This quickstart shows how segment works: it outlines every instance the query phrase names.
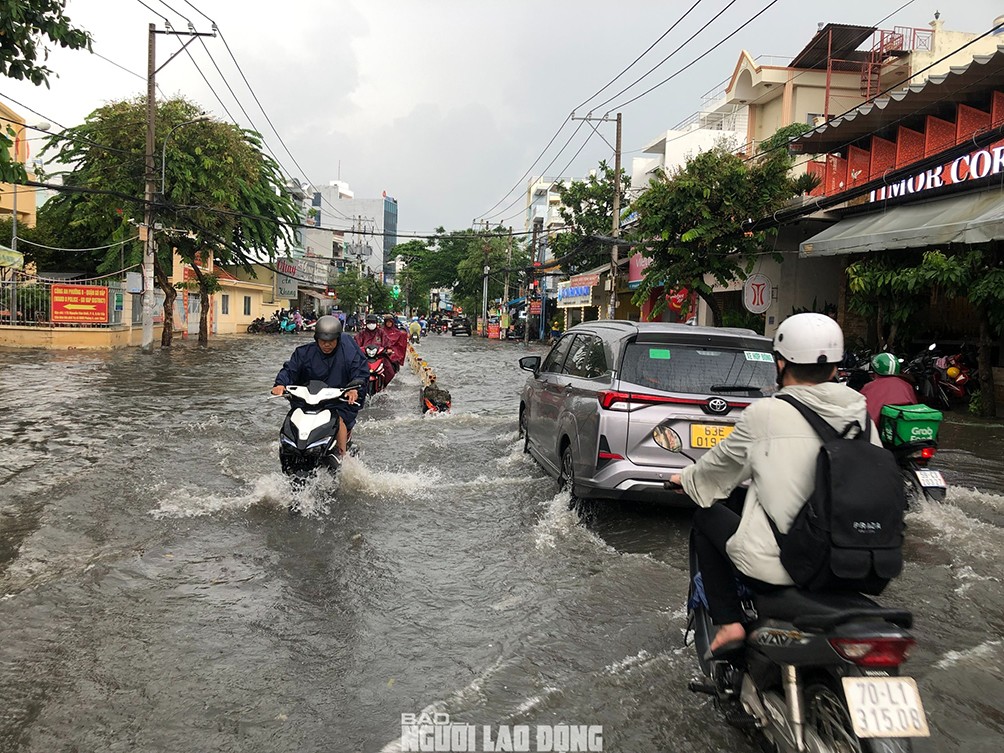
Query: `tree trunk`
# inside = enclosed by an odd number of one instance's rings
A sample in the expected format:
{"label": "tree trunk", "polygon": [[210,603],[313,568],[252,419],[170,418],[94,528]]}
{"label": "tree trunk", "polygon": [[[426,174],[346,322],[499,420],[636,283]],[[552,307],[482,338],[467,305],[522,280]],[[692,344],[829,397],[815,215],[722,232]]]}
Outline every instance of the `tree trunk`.
{"label": "tree trunk", "polygon": [[712,317],[711,326],[720,326],[722,321],[722,316],[720,308],[712,293],[698,292],[699,296],[707,305]]}
{"label": "tree trunk", "polygon": [[204,274],[197,264],[192,263],[191,266],[198,280],[200,301],[200,321],[198,341],[199,345],[203,347],[208,347],[208,320],[209,294],[207,281]]}
{"label": "tree trunk", "polygon": [[878,300],[876,307],[876,350],[879,351],[883,350],[885,344],[883,321],[883,306],[881,300]]}
{"label": "tree trunk", "polygon": [[163,311],[164,317],[161,342],[161,347],[171,347],[173,335],[173,319],[174,303],[177,296],[177,291],[171,284],[168,276],[158,261],[155,259],[154,267],[155,277],[165,296],[163,307]]}
{"label": "tree trunk", "polygon": [[988,314],[985,308],[980,307],[978,311],[980,323],[979,331],[978,362],[982,415],[986,417],[996,417],[996,400],[993,373],[993,363],[991,357],[991,327]]}

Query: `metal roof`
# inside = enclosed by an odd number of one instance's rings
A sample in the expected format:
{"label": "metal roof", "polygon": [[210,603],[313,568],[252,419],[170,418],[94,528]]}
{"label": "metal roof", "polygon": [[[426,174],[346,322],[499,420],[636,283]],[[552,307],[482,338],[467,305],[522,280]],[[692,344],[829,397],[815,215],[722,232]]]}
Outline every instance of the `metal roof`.
{"label": "metal roof", "polygon": [[[845,60],[850,59],[859,46],[875,32],[877,27],[829,23],[819,29],[807,46],[791,61],[790,68],[813,69],[827,68],[827,58],[835,58]],[[861,52],[858,56],[863,60],[866,53]]]}
{"label": "metal roof", "polygon": [[912,84],[904,89],[872,100],[807,132],[790,143],[793,150],[805,153],[828,153],[843,148],[847,145],[892,126],[907,125],[923,130],[919,125],[924,116],[936,114],[947,109],[954,110],[955,103],[966,103],[988,110],[991,93],[995,89],[1004,89],[1004,45],[998,45],[996,53],[975,56],[965,65],[951,67],[948,73],[930,76],[924,81]]}

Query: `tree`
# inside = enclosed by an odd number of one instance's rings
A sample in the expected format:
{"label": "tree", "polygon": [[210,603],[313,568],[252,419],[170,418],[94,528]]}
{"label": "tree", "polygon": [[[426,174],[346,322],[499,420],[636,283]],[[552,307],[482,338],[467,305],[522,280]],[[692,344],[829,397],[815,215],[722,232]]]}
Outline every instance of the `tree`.
{"label": "tree", "polygon": [[[813,177],[789,176],[792,160],[784,144],[806,128],[801,123],[780,130],[762,143],[758,156],[750,160],[737,153],[725,143],[689,158],[683,166],[669,175],[657,175],[631,206],[638,219],[630,235],[636,249],[652,259],[634,299],[640,306],[656,288],[676,289],[686,287],[697,292],[707,305],[715,323],[721,323],[721,312],[712,294],[714,284],[725,286],[747,277],[759,255],[772,253],[769,240],[777,230],[755,230],[752,222],[771,215],[794,196],[813,187]],[[653,312],[658,315],[666,306],[665,298],[660,296]]]}
{"label": "tree", "polygon": [[[589,236],[611,236],[613,224],[613,201],[615,190],[615,170],[602,160],[599,164],[599,178],[595,172],[584,181],[572,181],[568,186],[561,182],[555,188],[561,200],[559,212],[566,226],[565,230],[551,236],[549,240],[554,258],[563,257],[580,245]],[[569,274],[576,274],[603,264],[610,261],[610,246],[594,245],[580,255],[570,260],[565,266]],[[620,187],[620,207],[626,207],[630,180],[626,172],[622,168]]]}
{"label": "tree", "polygon": [[[888,254],[853,264],[848,268],[849,284],[853,302],[862,299],[867,303],[874,301],[874,308],[880,330],[882,325],[881,311],[901,311],[904,305],[902,297],[929,301],[931,291],[937,290],[946,297],[966,296],[976,311],[978,323],[978,350],[980,393],[980,413],[991,418],[997,415],[993,376],[992,337],[1004,334],[1004,247],[996,243],[975,246],[969,246],[954,252],[935,250],[925,252],[920,258],[900,256],[891,261]],[[890,348],[894,338],[890,336]]]}
{"label": "tree", "polygon": [[[91,38],[86,31],[73,27],[64,12],[66,0],[0,0],[0,77],[18,80],[27,80],[37,86],[48,83],[49,76],[53,73],[44,63],[49,54],[49,43],[75,50],[83,48],[90,50]],[[10,154],[15,132],[9,123],[0,128],[0,182],[24,183],[27,179],[24,166]]]}
{"label": "tree", "polygon": [[[253,273],[252,265],[262,259],[275,260],[280,244],[292,245],[291,228],[300,221],[295,206],[286,192],[278,165],[263,153],[259,135],[231,124],[208,120],[177,127],[202,115],[196,105],[180,98],[158,103],[156,143],[159,157],[167,137],[164,182],[156,207],[158,253],[155,263],[155,278],[165,294],[163,345],[170,346],[173,329],[173,302],[177,294],[169,279],[173,249],[191,267],[202,302],[199,343],[208,344],[207,320],[210,296],[217,284],[206,272],[209,261],[239,266]],[[134,237],[144,218],[145,160],[145,98],[107,104],[91,113],[84,123],[48,140],[45,150],[53,152],[55,160],[69,168],[63,175],[64,192],[51,201],[52,219],[75,235],[77,242],[92,248]],[[126,252],[113,248],[98,269],[114,270],[123,256],[130,265],[140,261],[142,250],[138,241],[130,244]]]}
{"label": "tree", "polygon": [[483,292],[483,269],[486,264],[493,270],[489,279],[489,299],[499,298],[503,292],[505,269],[516,270],[527,265],[528,256],[525,247],[513,241],[508,229],[500,227],[490,230],[459,230],[448,233],[440,227],[431,243],[412,241],[395,247],[395,252],[403,256],[407,264],[402,280],[409,289],[409,300],[413,307],[419,301],[428,302],[428,290],[433,287],[452,288],[455,303],[468,310],[480,311]]}
{"label": "tree", "polygon": [[900,340],[908,337],[929,297],[931,285],[926,273],[909,258],[894,252],[872,254],[848,266],[847,271],[849,293],[848,306],[850,310],[869,319],[875,327],[874,334],[878,350],[895,350]]}

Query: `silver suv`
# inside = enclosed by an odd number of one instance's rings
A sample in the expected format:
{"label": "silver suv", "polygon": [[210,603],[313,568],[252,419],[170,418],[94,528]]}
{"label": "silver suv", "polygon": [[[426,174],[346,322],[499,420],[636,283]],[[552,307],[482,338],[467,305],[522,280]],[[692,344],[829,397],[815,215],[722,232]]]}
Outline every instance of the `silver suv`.
{"label": "silver suv", "polygon": [[579,498],[656,499],[679,504],[686,503],[686,497],[665,492],[665,484],[670,475],[693,462],[731,432],[741,410],[754,400],[772,394],[777,385],[771,340],[750,330],[604,320],[576,325],[561,337],[543,360],[538,355],[520,358],[520,367],[533,373],[522,390],[519,409],[519,426],[524,447],[546,471]]}

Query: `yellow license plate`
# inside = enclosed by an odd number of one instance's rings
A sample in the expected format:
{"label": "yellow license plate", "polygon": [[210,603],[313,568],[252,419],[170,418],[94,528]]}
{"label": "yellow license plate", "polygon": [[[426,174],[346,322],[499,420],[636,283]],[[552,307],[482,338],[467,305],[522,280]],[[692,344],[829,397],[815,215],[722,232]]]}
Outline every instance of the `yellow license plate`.
{"label": "yellow license plate", "polygon": [[693,449],[709,449],[715,446],[733,431],[734,426],[730,425],[710,424],[691,424],[691,439],[690,444]]}

